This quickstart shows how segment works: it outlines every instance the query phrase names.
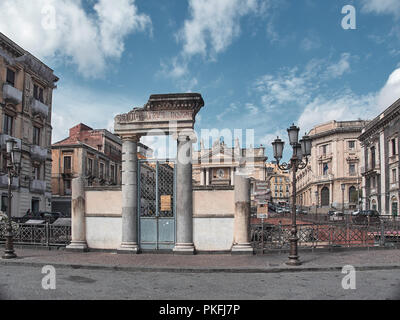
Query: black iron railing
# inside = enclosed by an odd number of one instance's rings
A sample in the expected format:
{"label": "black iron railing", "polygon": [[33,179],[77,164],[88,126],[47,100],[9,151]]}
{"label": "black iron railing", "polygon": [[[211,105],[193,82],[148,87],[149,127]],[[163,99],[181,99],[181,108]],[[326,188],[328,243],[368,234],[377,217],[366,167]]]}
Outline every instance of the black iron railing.
{"label": "black iron railing", "polygon": [[[48,223],[35,225],[31,224],[19,223],[13,222],[14,244],[19,245],[25,245],[48,246],[46,247],[55,246],[67,246],[71,241],[71,226],[66,226],[52,225]],[[5,242],[5,235],[6,227],[4,223],[0,223],[0,243]]]}
{"label": "black iron railing", "polygon": [[[302,249],[328,248],[339,247],[345,248],[360,247],[400,247],[400,221],[391,219],[382,219],[376,222],[354,223],[347,219],[338,221],[302,222],[298,226],[298,247]],[[283,250],[289,249],[290,240],[289,242],[291,225],[285,222],[281,223],[276,220],[272,223],[268,222],[267,218],[263,224],[253,224],[251,227],[251,241],[256,251]]]}

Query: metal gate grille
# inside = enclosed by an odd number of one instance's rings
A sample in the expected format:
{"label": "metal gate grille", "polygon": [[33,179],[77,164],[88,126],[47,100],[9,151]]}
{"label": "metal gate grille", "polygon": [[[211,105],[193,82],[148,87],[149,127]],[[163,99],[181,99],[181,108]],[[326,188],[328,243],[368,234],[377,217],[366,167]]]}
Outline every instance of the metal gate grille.
{"label": "metal gate grille", "polygon": [[141,160],[139,163],[138,177],[139,183],[139,193],[138,198],[140,247],[144,250],[168,250],[173,248],[175,243],[175,163],[170,161],[157,161]]}

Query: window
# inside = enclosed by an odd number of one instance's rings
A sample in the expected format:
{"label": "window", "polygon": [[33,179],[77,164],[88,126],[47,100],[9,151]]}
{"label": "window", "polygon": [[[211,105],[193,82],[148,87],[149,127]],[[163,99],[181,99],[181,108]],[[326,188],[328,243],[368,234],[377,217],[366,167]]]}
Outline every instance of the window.
{"label": "window", "polygon": [[88,162],[88,173],[89,175],[93,175],[93,159],[90,159],[89,157]]}
{"label": "window", "polygon": [[100,179],[104,179],[104,163],[100,163]]}
{"label": "window", "polygon": [[39,147],[40,143],[40,128],[36,127],[33,127],[33,143],[34,145],[38,145]]}
{"label": "window", "polygon": [[327,149],[328,145],[323,145],[322,148],[322,155],[326,155],[327,153]]}
{"label": "window", "polygon": [[328,175],[329,171],[329,167],[328,163],[324,163],[323,166],[323,174],[324,176]]}
{"label": "window", "polygon": [[14,86],[15,86],[15,71],[11,70],[12,69],[7,68],[7,75],[6,82],[11,85]]}
{"label": "window", "polygon": [[7,135],[12,136],[13,130],[13,117],[10,116],[6,114],[4,115],[3,132],[3,133]]}
{"label": "window", "polygon": [[34,167],[33,170],[33,178],[36,180],[41,180],[40,173],[40,167]]}
{"label": "window", "polygon": [[392,139],[391,141],[392,145],[392,156],[396,155],[397,153],[396,143],[396,139]]}
{"label": "window", "polygon": [[115,182],[115,169],[114,165],[111,165],[110,169],[111,173],[111,181],[114,182]]}
{"label": "window", "polygon": [[65,156],[64,159],[64,170],[66,170],[70,171],[72,169],[71,164],[72,166],[71,160],[71,156]]}
{"label": "window", "polygon": [[396,183],[397,181],[397,171],[396,169],[392,169],[392,183]]}
{"label": "window", "polygon": [[349,164],[349,175],[352,176],[356,175],[355,164]]}
{"label": "window", "polygon": [[1,211],[5,213],[7,213],[8,203],[8,196],[4,194],[1,197]]}
{"label": "window", "polygon": [[376,163],[375,162],[375,147],[371,147],[371,163],[372,169],[375,168]]}
{"label": "window", "polygon": [[67,179],[69,180],[64,180],[64,191],[66,195],[70,195],[71,193],[71,180]]}
{"label": "window", "polygon": [[350,150],[354,150],[355,148],[355,141],[348,141],[348,149]]}
{"label": "window", "polygon": [[44,89],[35,84],[34,87],[34,98],[39,101],[43,103],[44,103],[43,95]]}

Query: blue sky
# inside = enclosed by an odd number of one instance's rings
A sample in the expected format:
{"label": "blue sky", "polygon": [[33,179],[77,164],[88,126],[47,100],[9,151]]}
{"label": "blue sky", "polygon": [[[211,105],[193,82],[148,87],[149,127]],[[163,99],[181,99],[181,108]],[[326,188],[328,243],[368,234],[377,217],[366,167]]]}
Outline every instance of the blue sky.
{"label": "blue sky", "polygon": [[[267,154],[271,157],[270,141],[277,135],[286,137],[286,129],[293,121],[301,127],[302,132],[310,129],[313,125],[331,120],[369,119],[377,115],[400,96],[400,28],[398,24],[400,16],[400,0],[325,0],[280,1],[272,0],[81,0],[2,0],[0,6],[0,31],[51,66],[60,79],[53,101],[53,142],[67,136],[69,127],[81,122],[96,128],[112,128],[115,115],[143,105],[152,93],[197,92],[202,94],[206,104],[199,115],[196,129],[255,129],[255,143],[267,145]],[[344,5],[353,5],[356,10],[356,30],[344,30],[340,24],[344,16],[341,12]]]}

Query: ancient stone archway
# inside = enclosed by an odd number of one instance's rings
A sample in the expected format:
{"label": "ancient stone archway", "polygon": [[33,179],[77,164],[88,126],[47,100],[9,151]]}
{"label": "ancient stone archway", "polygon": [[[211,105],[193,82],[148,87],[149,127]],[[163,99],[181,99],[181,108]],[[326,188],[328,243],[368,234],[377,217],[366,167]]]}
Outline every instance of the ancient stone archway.
{"label": "ancient stone archway", "polygon": [[138,217],[137,213],[138,207],[138,171],[137,147],[141,137],[147,135],[173,135],[177,142],[176,176],[177,181],[176,200],[176,243],[173,252],[182,253],[194,253],[192,222],[193,218],[192,207],[192,144],[197,140],[194,132],[195,116],[205,104],[200,94],[190,93],[188,94],[176,94],[152,95],[146,105],[141,108],[135,108],[127,114],[118,115],[115,119],[115,133],[123,139],[122,182],[122,241],[120,250],[124,252],[138,252]]}

